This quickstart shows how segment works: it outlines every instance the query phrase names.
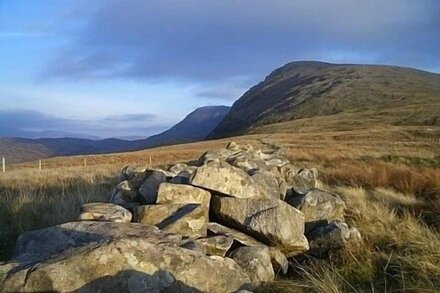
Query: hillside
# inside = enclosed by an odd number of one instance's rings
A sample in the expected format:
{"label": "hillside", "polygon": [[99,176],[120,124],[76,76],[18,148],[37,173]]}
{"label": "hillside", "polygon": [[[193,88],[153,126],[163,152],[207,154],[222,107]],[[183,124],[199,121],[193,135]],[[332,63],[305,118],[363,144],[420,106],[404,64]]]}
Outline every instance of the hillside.
{"label": "hillside", "polygon": [[207,106],[198,108],[189,114],[180,122],[171,128],[157,135],[151,136],[146,140],[146,144],[150,147],[154,146],[165,145],[189,142],[202,140],[211,132],[212,132],[230,111],[230,107],[224,106]]}
{"label": "hillside", "polygon": [[192,112],[187,117],[170,129],[160,134],[152,136],[146,139],[128,141],[130,140],[112,139],[97,140],[77,138],[47,138],[35,139],[13,138],[0,138],[0,157],[6,157],[8,163],[15,163],[57,156],[65,156],[91,154],[97,154],[138,150],[158,146],[203,140],[220,122],[229,111],[229,107],[223,106],[209,106],[199,108]]}
{"label": "hillside", "polygon": [[[303,61],[289,63],[268,75],[264,81],[253,87],[234,103],[230,112],[219,125],[208,137],[217,138],[257,131],[260,126],[268,124],[294,120],[298,119],[345,113],[354,113],[349,120],[345,120],[346,125],[360,124],[371,125],[371,123],[386,125],[440,125],[440,75],[413,69],[393,66],[369,65],[334,64],[319,62],[309,62]],[[363,121],[358,118],[368,112],[368,121]]]}

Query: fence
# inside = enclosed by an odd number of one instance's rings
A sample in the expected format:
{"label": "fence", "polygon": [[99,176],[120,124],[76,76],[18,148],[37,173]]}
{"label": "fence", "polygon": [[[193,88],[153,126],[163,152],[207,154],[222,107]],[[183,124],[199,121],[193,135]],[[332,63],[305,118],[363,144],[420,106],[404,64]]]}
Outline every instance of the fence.
{"label": "fence", "polygon": [[[43,160],[39,159],[41,160],[34,162],[23,163],[25,164],[24,168],[29,169],[34,169],[34,168],[41,172],[44,169],[51,169],[56,168],[49,163],[43,164]],[[83,167],[87,168],[88,166],[99,165],[99,163],[97,164],[93,162],[93,160],[92,156],[90,154],[89,158],[92,158],[92,162],[93,163],[89,164],[87,158],[80,159],[78,160],[77,158],[76,162],[70,165],[72,167]],[[7,169],[7,161],[5,157],[2,157],[2,170],[1,168],[2,173],[6,173],[7,170],[11,171],[11,167],[17,167],[16,164],[11,163]],[[152,157],[150,154],[149,157],[146,162],[144,160],[144,163],[150,167],[153,166],[153,162]]]}

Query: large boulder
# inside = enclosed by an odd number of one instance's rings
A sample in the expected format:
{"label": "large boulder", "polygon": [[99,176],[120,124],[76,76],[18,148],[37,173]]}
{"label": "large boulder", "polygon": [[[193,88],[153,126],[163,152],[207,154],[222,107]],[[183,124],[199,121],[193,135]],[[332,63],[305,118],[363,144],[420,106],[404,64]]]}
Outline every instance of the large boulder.
{"label": "large boulder", "polygon": [[303,195],[297,194],[287,197],[285,201],[304,213],[306,224],[306,233],[321,224],[337,220],[343,220],[344,216],[343,215],[346,207],[345,203],[338,195],[317,189],[314,189]]}
{"label": "large boulder", "polygon": [[262,246],[256,246],[254,247],[241,247],[237,249],[231,253],[231,258],[236,261],[237,264],[244,269],[249,276],[254,286],[258,286],[262,283],[269,282],[273,281],[275,278],[275,274],[271,263],[271,259],[268,247]]}
{"label": "large boulder", "polygon": [[154,292],[235,292],[241,289],[251,289],[251,281],[244,271],[231,259],[219,257],[208,257],[177,246],[163,238],[159,242],[154,239],[167,234],[159,233],[152,237],[153,241],[148,237],[128,237],[113,239],[99,243],[93,243],[63,251],[61,254],[53,255],[36,263],[24,265],[15,262],[0,266],[0,291],[6,292]]}
{"label": "large boulder", "polygon": [[199,167],[192,176],[190,181],[192,185],[196,186],[220,193],[239,198],[251,198],[266,197],[266,195],[261,187],[253,181],[253,179],[244,171],[225,162],[211,162],[206,165]]}
{"label": "large boulder", "polygon": [[288,204],[278,199],[264,198],[243,199],[227,197],[213,196],[211,204],[211,208],[212,212],[222,224],[235,228],[250,235],[268,245],[275,246],[281,250],[288,257],[299,254],[308,250],[309,246],[306,238],[304,235],[304,217],[302,213]]}
{"label": "large boulder", "polygon": [[92,243],[100,243],[115,239],[128,238],[148,238],[149,242],[158,244],[162,241],[166,241],[169,245],[179,245],[181,241],[181,236],[162,232],[157,227],[134,223],[95,222],[91,221],[82,221],[80,222],[72,222],[43,229],[27,232],[18,237],[15,248],[14,259],[24,262],[30,262],[36,259],[46,258],[51,255],[61,252],[73,247],[77,247]]}
{"label": "large boulder", "polygon": [[160,204],[156,205],[149,205],[136,207],[133,209],[134,217],[134,221],[137,222],[150,225],[154,225],[161,230],[171,233],[180,234],[180,235],[194,238],[205,237],[207,233],[208,211],[201,204]]}
{"label": "large boulder", "polygon": [[124,208],[118,205],[110,203],[102,203],[96,202],[98,203],[90,203],[82,205],[80,214],[78,218],[79,221],[87,220],[88,221],[92,220],[97,221],[114,222],[127,223],[131,222],[132,218],[132,214]]}
{"label": "large boulder", "polygon": [[144,204],[152,204],[156,203],[157,195],[160,184],[167,181],[167,176],[163,171],[159,170],[150,170],[146,172],[146,179],[142,184],[139,189],[139,192],[141,196],[141,198]]}
{"label": "large boulder", "polygon": [[200,244],[204,252],[208,255],[212,255],[225,256],[227,252],[231,247],[233,243],[233,239],[227,236],[221,235],[216,235],[218,236],[214,236],[205,238],[200,238],[195,241]]}
{"label": "large boulder", "polygon": [[180,184],[161,183],[159,187],[157,198],[157,204],[182,204],[195,203],[200,204],[207,212],[209,209],[211,194],[207,191],[193,186]]}

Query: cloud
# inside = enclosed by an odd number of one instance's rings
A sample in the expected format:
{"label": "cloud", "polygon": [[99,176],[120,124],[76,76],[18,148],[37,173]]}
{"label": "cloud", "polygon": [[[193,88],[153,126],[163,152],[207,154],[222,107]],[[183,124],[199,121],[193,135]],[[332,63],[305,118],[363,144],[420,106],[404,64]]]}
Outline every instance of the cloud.
{"label": "cloud", "polygon": [[157,133],[168,128],[170,125],[161,123],[158,116],[151,114],[128,114],[106,117],[102,119],[92,120],[67,119],[41,113],[36,111],[22,110],[12,110],[8,111],[0,111],[0,137],[25,137],[29,138],[48,137],[72,137],[95,138],[120,137],[147,137]]}
{"label": "cloud", "polygon": [[70,36],[71,44],[50,65],[45,73],[47,77],[74,79],[105,78],[154,79],[173,79],[203,82],[226,81],[240,77],[254,79],[291,60],[310,59],[326,61],[360,63],[381,63],[411,66],[422,68],[439,68],[438,53],[440,49],[440,3],[435,0],[413,1],[409,0],[367,1],[337,0],[333,1],[321,0],[280,0],[266,1],[260,0],[186,1],[174,0],[126,1],[108,0],[99,5],[90,13],[80,14],[85,25]]}

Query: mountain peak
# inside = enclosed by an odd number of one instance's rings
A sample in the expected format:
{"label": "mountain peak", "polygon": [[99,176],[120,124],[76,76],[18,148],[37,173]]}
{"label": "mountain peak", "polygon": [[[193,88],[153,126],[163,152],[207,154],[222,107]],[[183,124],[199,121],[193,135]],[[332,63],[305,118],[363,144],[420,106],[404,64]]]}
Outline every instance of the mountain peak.
{"label": "mountain peak", "polygon": [[[261,125],[293,120],[334,114],[349,111],[371,111],[375,112],[387,109],[401,110],[400,114],[393,117],[386,123],[420,125],[440,122],[438,118],[440,91],[440,75],[404,67],[376,65],[335,64],[313,61],[296,61],[288,63],[269,74],[263,81],[246,92],[239,100],[235,102],[230,112],[219,125],[208,137],[217,138],[241,134]],[[376,117],[378,122],[384,117]],[[419,110],[414,111],[415,107]]]}

